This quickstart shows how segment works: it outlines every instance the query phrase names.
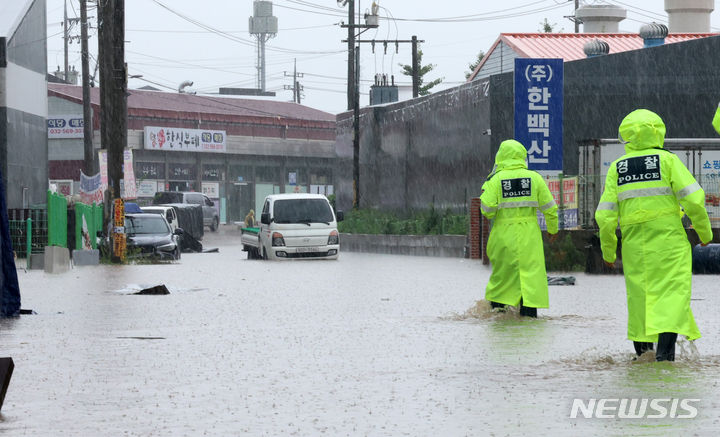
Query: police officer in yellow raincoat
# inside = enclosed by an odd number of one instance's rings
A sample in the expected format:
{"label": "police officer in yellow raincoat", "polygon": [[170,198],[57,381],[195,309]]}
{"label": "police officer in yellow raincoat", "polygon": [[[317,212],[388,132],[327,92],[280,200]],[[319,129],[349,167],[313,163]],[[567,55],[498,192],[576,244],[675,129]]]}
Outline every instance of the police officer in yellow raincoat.
{"label": "police officer in yellow raincoat", "polygon": [[713,119],[712,124],[717,133],[720,134],[720,104],[719,104]]}
{"label": "police officer in yellow raincoat", "polygon": [[548,232],[556,235],[558,231],[558,221],[557,206],[543,178],[537,173],[526,168],[527,149],[516,140],[507,140],[502,142],[496,155],[494,172],[484,184],[481,199],[481,211],[488,219],[494,219],[487,246],[488,257],[492,265],[492,273],[486,288],[486,298],[494,308],[520,305],[520,315],[537,318],[537,308],[549,307],[547,279],[541,232],[537,219],[538,208],[545,215]]}
{"label": "police officer in yellow raincoat", "polygon": [[662,148],[666,131],[664,123],[658,115],[645,109],[639,109],[626,116],[619,127],[620,138],[625,144],[626,154],[613,162],[608,171],[604,190],[595,214],[600,231],[601,249],[606,263],[615,263],[617,243],[616,230],[619,222],[622,236],[622,255],[628,306],[628,338],[633,341],[638,356],[657,343],[656,361],[674,360],[675,344],[678,334],[685,335],[690,341],[699,338],[700,334],[690,307],[692,268],[691,247],[681,221],[682,213],[680,204],[691,220],[702,244],[706,244],[713,238],[705,203],[704,191],[678,157]]}

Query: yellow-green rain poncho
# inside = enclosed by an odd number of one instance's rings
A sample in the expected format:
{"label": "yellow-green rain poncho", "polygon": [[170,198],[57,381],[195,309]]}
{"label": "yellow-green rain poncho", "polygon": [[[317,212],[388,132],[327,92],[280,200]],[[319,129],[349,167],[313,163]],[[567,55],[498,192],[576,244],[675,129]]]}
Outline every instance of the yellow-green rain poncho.
{"label": "yellow-green rain poncho", "polygon": [[544,308],[549,307],[547,279],[541,232],[538,224],[536,211],[540,209],[545,216],[548,232],[554,235],[558,230],[557,206],[543,178],[537,173],[527,169],[526,157],[528,153],[522,144],[514,140],[507,140],[501,143],[495,159],[495,173],[484,183],[481,198],[481,212],[487,217],[494,220],[487,246],[488,257],[492,265],[492,273],[486,288],[486,300],[513,306],[518,305],[522,297],[522,305],[527,307]]}
{"label": "yellow-green rain poncho", "polygon": [[719,104],[713,119],[712,124],[717,133],[720,134],[720,104]]}
{"label": "yellow-green rain poncho", "polygon": [[691,340],[701,337],[690,307],[692,270],[691,248],[681,221],[682,213],[680,204],[691,220],[700,239],[704,244],[712,239],[712,232],[705,206],[705,194],[690,172],[676,155],[662,149],[666,130],[663,122],[657,114],[640,108],[626,116],[619,128],[620,139],[625,142],[626,154],[612,163],[608,172],[603,193],[595,215],[599,227],[603,258],[608,262],[615,262],[617,243],[616,231],[619,221],[622,237],[622,255],[628,306],[628,339],[639,342],[657,342],[659,333],[672,332],[687,336]]}

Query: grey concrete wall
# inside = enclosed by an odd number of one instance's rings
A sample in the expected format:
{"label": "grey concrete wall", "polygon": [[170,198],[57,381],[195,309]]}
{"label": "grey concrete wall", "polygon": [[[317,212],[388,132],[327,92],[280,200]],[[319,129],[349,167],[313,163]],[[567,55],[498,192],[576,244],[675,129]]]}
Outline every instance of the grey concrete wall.
{"label": "grey concrete wall", "polygon": [[[463,205],[468,198],[478,196],[482,184],[493,165],[495,153],[501,142],[514,136],[513,89],[513,73],[503,73],[484,79],[424,97],[387,106],[363,108],[361,114],[360,169],[360,206],[391,210],[424,209],[434,200],[436,206],[456,208]],[[685,138],[717,137],[710,123],[720,97],[720,72],[717,55],[720,51],[720,36],[564,63],[564,171],[570,175],[578,173],[578,142],[590,138],[615,138],[621,120],[634,109],[645,108],[657,112],[667,124],[667,137]],[[336,150],[340,160],[335,182],[338,206],[347,211],[352,204],[352,112],[338,115]],[[490,127],[492,135],[482,135]]]}
{"label": "grey concrete wall", "polygon": [[17,28],[11,29],[12,34],[0,38],[0,44],[5,45],[0,50],[0,95],[0,170],[3,176],[8,208],[21,208],[31,205],[45,202],[48,175],[47,166],[47,116],[46,76],[47,69],[46,52],[46,0],[35,0],[19,22]]}
{"label": "grey concrete wall", "polygon": [[[427,209],[432,202],[440,209],[464,210],[469,204],[469,199],[480,194],[481,185],[492,166],[490,151],[490,137],[482,134],[489,128],[489,99],[485,94],[486,88],[479,81],[410,101],[386,106],[363,108],[361,120],[360,156],[360,206],[394,210]],[[337,203],[340,209],[349,209],[352,204],[352,112],[338,115],[338,133],[336,148],[341,164],[336,179]]]}
{"label": "grey concrete wall", "polygon": [[381,235],[359,234],[340,234],[340,251],[405,255],[447,257],[457,257],[461,258],[465,256],[466,236],[444,235],[428,235],[424,236],[408,235]]}
{"label": "grey concrete wall", "polygon": [[48,70],[46,57],[47,47],[45,35],[46,35],[46,0],[34,0],[13,35],[8,35],[7,52],[7,56],[9,61],[32,71],[45,75]]}
{"label": "grey concrete wall", "polygon": [[23,208],[23,189],[27,187],[26,194],[27,206],[45,203],[48,184],[47,137],[47,125],[46,118],[12,109],[7,107],[8,130],[7,135],[7,148],[5,152],[7,159],[6,191],[8,208]]}

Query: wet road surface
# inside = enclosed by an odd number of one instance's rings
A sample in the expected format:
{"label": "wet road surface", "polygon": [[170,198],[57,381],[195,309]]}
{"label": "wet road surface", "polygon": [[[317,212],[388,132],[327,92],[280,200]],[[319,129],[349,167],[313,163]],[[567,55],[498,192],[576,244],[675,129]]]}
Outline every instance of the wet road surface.
{"label": "wet road surface", "polygon": [[[633,435],[713,435],[720,426],[720,351],[717,276],[694,276],[693,311],[704,337],[692,344],[678,345],[676,363],[632,362],[632,344],[626,340],[625,286],[622,277],[577,275],[577,285],[550,287],[550,310],[540,310],[539,320],[520,319],[514,314],[490,314],[481,299],[491,270],[472,260],[343,253],[338,261],[263,262],[246,260],[235,234],[206,234],[205,247],[219,246],[219,253],[185,254],[177,264],[81,267],[57,276],[38,271],[18,271],[24,308],[32,308],[38,314],[0,321],[0,355],[13,357],[16,367],[0,418],[0,436],[167,436],[294,435],[298,436]],[[601,398],[693,398],[698,417],[690,419],[635,419],[569,418],[574,398],[585,400]],[[165,283],[172,294],[163,296],[130,295],[141,288]]]}

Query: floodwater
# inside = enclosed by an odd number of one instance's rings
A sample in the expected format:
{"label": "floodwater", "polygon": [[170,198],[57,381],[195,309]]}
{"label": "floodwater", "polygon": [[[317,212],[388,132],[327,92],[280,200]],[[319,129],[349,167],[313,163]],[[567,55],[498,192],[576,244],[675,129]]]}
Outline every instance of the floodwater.
{"label": "floodwater", "polygon": [[[12,356],[16,367],[0,417],[0,436],[307,436],[648,435],[715,435],[720,426],[720,350],[717,278],[711,275],[694,277],[693,309],[704,338],[678,346],[676,363],[655,363],[645,357],[634,363],[632,344],[626,340],[626,313],[623,277],[576,274],[577,285],[550,287],[551,309],[541,310],[539,320],[520,319],[514,313],[492,314],[481,300],[490,270],[476,261],[402,256],[343,253],[338,261],[263,262],[246,260],[236,235],[227,230],[206,236],[205,246],[218,245],[220,253],[184,254],[178,264],[81,267],[59,276],[19,269],[23,306],[38,314],[0,321],[0,356]],[[576,397],[586,404],[592,399],[691,399],[698,415],[693,418],[648,418],[655,410],[638,419],[569,417]],[[166,283],[172,294],[161,296],[131,295],[136,289]]]}

